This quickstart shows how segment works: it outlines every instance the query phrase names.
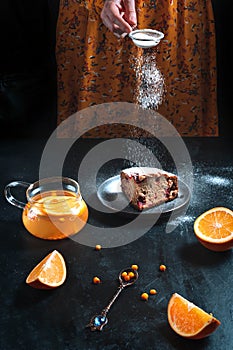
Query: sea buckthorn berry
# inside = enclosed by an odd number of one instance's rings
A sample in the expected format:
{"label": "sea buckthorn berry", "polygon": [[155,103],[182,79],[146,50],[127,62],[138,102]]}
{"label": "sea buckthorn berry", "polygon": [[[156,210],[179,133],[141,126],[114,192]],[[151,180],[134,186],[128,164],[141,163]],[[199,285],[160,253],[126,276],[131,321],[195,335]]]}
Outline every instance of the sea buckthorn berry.
{"label": "sea buckthorn berry", "polygon": [[161,264],[159,268],[161,272],[162,271],[165,271],[166,270],[166,266],[162,264]]}
{"label": "sea buckthorn berry", "polygon": [[123,280],[127,282],[130,281],[130,277],[131,276],[127,275],[123,277],[125,279]]}
{"label": "sea buckthorn berry", "polygon": [[147,301],[149,297],[148,293],[145,293],[145,292],[141,294],[141,299]]}
{"label": "sea buckthorn berry", "polygon": [[130,267],[134,270],[138,270],[139,266],[138,268],[138,265],[134,264]]}
{"label": "sea buckthorn berry", "polygon": [[157,292],[155,289],[150,289],[150,293],[149,291],[150,295],[154,295],[158,293]]}
{"label": "sea buckthorn berry", "polygon": [[128,274],[128,275],[130,278],[130,279],[135,277],[135,275],[131,270]]}
{"label": "sea buckthorn berry", "polygon": [[125,271],[124,272],[123,271],[121,275],[123,278],[128,275],[126,271]]}
{"label": "sea buckthorn berry", "polygon": [[102,283],[101,282],[101,281],[99,277],[95,276],[93,279],[93,283],[96,284]]}
{"label": "sea buckthorn berry", "polygon": [[95,251],[96,250],[98,251],[102,249],[101,245],[97,244],[95,247]]}

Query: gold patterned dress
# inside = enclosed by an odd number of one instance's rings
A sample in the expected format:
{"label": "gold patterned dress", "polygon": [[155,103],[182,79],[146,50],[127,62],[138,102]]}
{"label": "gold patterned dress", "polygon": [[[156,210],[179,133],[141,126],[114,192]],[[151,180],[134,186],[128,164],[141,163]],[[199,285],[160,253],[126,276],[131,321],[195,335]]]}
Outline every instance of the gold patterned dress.
{"label": "gold patterned dress", "polygon": [[[211,0],[192,1],[188,0],[151,0],[145,1],[135,0],[138,20],[138,28],[149,28],[156,29],[164,33],[164,38],[155,49],[157,65],[164,78],[166,89],[162,102],[158,107],[158,112],[170,122],[182,136],[218,136],[218,124],[216,94],[216,63],[215,28]],[[76,112],[93,105],[111,102],[135,102],[135,95],[139,82],[132,64],[132,58],[142,57],[144,50],[135,46],[130,38],[118,39],[103,25],[100,16],[104,0],[91,0],[87,1],[75,0],[61,0],[57,28],[57,43],[56,52],[58,72],[58,124]],[[109,127],[104,127],[87,132],[85,136],[94,137],[111,137],[128,136],[127,131],[119,125],[113,128]]]}

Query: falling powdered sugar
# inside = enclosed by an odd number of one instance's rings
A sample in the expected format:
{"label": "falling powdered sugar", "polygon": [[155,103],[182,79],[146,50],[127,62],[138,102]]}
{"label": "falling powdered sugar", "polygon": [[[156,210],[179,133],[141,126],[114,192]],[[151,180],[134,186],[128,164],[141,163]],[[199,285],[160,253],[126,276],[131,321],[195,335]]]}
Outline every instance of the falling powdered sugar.
{"label": "falling powdered sugar", "polygon": [[162,102],[164,94],[164,80],[163,76],[158,67],[156,61],[156,55],[154,49],[148,49],[143,51],[143,55],[136,59],[135,60],[134,67],[136,78],[139,82],[136,94],[135,101],[138,104],[144,109],[156,110]]}
{"label": "falling powdered sugar", "polygon": [[[165,90],[164,87],[164,79],[162,74],[157,66],[156,59],[156,53],[154,49],[144,49],[142,55],[138,57],[131,58],[132,69],[134,70],[136,79],[138,83],[135,93],[135,103],[140,106],[144,110],[148,110],[152,112],[158,109],[158,107],[162,102]],[[142,135],[141,131],[136,128],[132,126],[130,129],[130,137],[136,139],[142,144],[137,147],[134,143],[133,148],[130,143],[127,146],[128,155],[128,159],[137,158],[136,161],[130,163],[131,166],[159,166],[159,164],[154,165],[154,159],[146,150],[141,147],[142,145],[146,148],[148,147],[146,139],[142,139]],[[156,125],[151,125],[151,130],[155,129]]]}

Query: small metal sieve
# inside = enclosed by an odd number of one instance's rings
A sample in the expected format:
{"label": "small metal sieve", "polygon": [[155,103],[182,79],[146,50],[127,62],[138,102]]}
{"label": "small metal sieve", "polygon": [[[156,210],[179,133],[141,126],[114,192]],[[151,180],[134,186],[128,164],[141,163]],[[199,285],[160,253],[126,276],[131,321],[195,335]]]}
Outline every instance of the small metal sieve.
{"label": "small metal sieve", "polygon": [[137,29],[139,30],[135,30],[129,33],[129,37],[131,38],[135,45],[141,48],[150,48],[155,46],[158,45],[162,38],[163,39],[164,38],[164,34],[161,32],[156,30],[150,29]]}

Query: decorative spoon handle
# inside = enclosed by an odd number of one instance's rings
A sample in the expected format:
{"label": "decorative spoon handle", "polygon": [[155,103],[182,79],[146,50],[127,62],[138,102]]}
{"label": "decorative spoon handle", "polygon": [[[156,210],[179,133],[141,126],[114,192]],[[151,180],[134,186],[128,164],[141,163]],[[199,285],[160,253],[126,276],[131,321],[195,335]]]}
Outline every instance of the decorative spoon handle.
{"label": "decorative spoon handle", "polygon": [[112,298],[107,306],[102,310],[101,315],[102,315],[106,316],[110,309],[112,305],[115,301],[121,292],[124,288],[124,285],[122,284],[121,283],[117,291]]}
{"label": "decorative spoon handle", "polygon": [[[102,310],[100,314],[97,314],[92,317],[89,323],[86,327],[91,327],[89,328],[93,331],[99,330],[100,332],[107,323],[108,323],[107,314],[109,311],[112,305],[115,301],[121,292],[124,288],[131,285],[135,283],[138,278],[138,273],[137,271],[132,269],[133,268],[128,268],[123,270],[119,273],[118,278],[120,282],[120,284],[117,291],[112,298],[107,306]],[[127,277],[123,278],[123,274],[125,276],[126,273]],[[127,279],[125,278],[128,277]]]}
{"label": "decorative spoon handle", "polygon": [[123,289],[124,289],[124,285],[122,284],[121,283],[117,291],[112,298],[107,306],[103,309],[99,315],[98,314],[93,316],[90,321],[90,323],[86,326],[89,327],[90,327],[92,331],[96,331],[97,330],[101,331],[103,328],[108,322],[107,316],[106,316],[110,309],[112,305],[115,301]]}

